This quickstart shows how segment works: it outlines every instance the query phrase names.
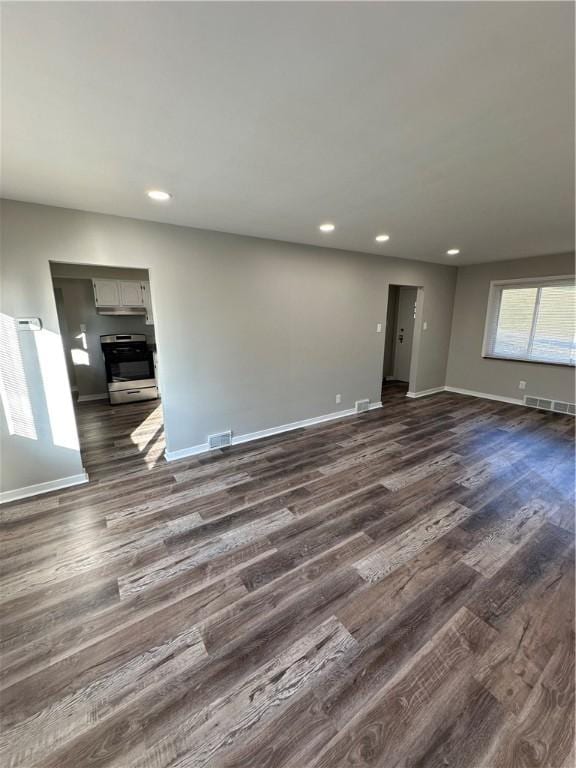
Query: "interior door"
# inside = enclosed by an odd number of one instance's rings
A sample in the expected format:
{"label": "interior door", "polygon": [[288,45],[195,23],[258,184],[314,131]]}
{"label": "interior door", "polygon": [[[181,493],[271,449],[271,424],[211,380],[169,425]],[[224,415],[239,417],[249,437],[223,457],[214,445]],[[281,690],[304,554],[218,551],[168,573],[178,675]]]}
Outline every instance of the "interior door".
{"label": "interior door", "polygon": [[400,287],[399,292],[396,331],[394,363],[394,376],[396,380],[407,382],[409,381],[416,308],[417,288]]}

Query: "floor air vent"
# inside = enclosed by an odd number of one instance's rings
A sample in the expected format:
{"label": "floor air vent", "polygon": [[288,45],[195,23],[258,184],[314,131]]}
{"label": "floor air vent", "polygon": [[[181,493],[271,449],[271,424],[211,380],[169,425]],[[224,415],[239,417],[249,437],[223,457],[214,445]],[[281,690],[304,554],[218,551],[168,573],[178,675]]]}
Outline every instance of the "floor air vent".
{"label": "floor air vent", "polygon": [[356,412],[359,413],[364,412],[369,410],[370,401],[369,399],[365,399],[363,400],[359,400],[355,402],[355,404]]}
{"label": "floor air vent", "polygon": [[209,449],[214,449],[226,447],[232,445],[232,433],[230,430],[228,431],[208,436],[208,443]]}
{"label": "floor air vent", "polygon": [[543,410],[547,410],[559,413],[572,415],[576,415],[576,407],[574,403],[559,401],[531,396],[525,396],[524,403],[527,406]]}

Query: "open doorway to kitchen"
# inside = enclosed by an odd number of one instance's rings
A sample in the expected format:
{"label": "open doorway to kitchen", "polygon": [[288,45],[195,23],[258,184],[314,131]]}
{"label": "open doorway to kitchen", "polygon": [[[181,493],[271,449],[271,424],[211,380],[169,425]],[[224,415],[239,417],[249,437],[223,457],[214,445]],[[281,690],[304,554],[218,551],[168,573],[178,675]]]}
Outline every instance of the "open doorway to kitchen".
{"label": "open doorway to kitchen", "polygon": [[388,296],[384,356],[382,379],[382,401],[389,403],[391,399],[406,396],[414,377],[415,339],[416,321],[419,303],[419,293],[422,289],[413,286],[401,285],[390,285]]}
{"label": "open doorway to kitchen", "polygon": [[157,360],[157,351],[149,272],[145,269],[122,268],[51,262],[50,267],[61,336],[76,415],[83,464],[91,481],[112,479],[147,470],[164,460],[164,433]]}

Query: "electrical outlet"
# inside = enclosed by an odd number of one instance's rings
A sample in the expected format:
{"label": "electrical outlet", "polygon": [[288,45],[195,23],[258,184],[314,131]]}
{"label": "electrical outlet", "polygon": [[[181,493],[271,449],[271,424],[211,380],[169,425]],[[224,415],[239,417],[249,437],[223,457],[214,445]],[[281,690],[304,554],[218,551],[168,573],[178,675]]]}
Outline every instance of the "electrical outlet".
{"label": "electrical outlet", "polygon": [[428,325],[427,321],[424,321],[422,327],[422,328],[424,331],[428,329]]}
{"label": "electrical outlet", "polygon": [[527,382],[522,380],[520,380],[518,388],[521,390],[525,390],[526,388]]}
{"label": "electrical outlet", "polygon": [[336,396],[335,400],[336,404],[340,404],[342,400],[342,398],[341,394],[336,394]]}
{"label": "electrical outlet", "polygon": [[377,325],[377,329],[376,331],[377,333],[381,333],[382,331],[382,323],[378,323]]}

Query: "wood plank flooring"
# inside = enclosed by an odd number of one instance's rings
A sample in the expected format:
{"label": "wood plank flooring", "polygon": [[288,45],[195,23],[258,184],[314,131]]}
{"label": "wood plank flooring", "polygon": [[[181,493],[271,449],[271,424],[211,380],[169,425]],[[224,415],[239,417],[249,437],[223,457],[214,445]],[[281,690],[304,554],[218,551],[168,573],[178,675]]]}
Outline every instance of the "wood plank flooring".
{"label": "wood plank flooring", "polygon": [[402,768],[574,768],[574,419],[447,393],[409,401],[402,387],[386,386],[383,409],[167,465],[159,405],[147,403],[111,408],[100,403],[79,406],[78,414],[88,485],[2,507],[0,764],[12,768],[333,768],[354,766]]}

